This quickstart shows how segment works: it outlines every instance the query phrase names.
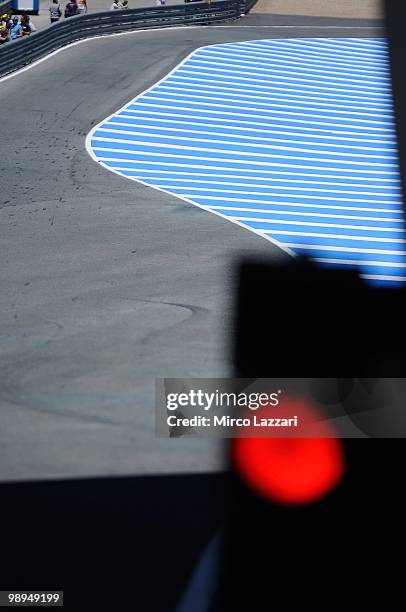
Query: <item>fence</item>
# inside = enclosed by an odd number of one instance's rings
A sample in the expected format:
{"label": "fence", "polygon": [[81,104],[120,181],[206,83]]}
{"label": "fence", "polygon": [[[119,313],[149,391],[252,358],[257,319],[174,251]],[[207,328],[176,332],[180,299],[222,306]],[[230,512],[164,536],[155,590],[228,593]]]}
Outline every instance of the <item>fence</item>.
{"label": "fence", "polygon": [[4,1],[0,1],[0,15],[7,14],[11,11],[11,7],[12,3],[11,0],[6,0]]}
{"label": "fence", "polygon": [[91,37],[140,29],[157,28],[185,25],[207,24],[237,19],[243,14],[247,13],[257,0],[220,0],[209,4],[205,2],[172,6],[165,6],[95,13],[77,16],[61,21],[21,39],[3,45],[0,49],[0,77],[21,68],[55,50],[75,41]]}

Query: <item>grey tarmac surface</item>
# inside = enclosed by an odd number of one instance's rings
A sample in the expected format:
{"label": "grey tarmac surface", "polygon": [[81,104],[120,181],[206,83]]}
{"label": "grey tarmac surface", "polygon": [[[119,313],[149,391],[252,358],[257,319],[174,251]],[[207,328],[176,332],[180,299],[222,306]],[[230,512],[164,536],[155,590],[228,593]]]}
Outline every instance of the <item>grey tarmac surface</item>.
{"label": "grey tarmac surface", "polygon": [[215,471],[222,466],[222,445],[195,439],[156,439],[154,432],[154,377],[218,377],[231,375],[228,344],[233,302],[234,262],[239,256],[286,257],[276,247],[243,229],[170,196],[116,176],[97,165],[85,151],[85,137],[92,126],[157,81],[196,47],[220,42],[288,36],[372,36],[382,32],[375,29],[271,28],[256,26],[250,16],[231,27],[213,27],[143,32],[88,41],[63,51],[40,64],[0,84],[0,101],[3,111],[1,167],[2,181],[0,230],[2,249],[0,312],[0,480],[103,475]]}

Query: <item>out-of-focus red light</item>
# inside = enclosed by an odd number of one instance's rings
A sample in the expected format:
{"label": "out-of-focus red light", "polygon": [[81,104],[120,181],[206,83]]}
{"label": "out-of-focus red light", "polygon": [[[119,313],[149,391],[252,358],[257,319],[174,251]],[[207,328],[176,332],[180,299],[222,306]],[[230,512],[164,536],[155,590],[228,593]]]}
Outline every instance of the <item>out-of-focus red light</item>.
{"label": "out-of-focus red light", "polygon": [[[326,421],[317,427],[320,434],[327,437],[313,438],[249,438],[249,437],[233,439],[232,456],[235,466],[242,477],[256,492],[270,500],[283,504],[297,505],[312,503],[329,493],[341,480],[344,470],[344,456],[342,443],[338,438],[330,437],[333,431]],[[303,416],[305,411],[303,401],[296,408],[294,402],[289,407],[289,413],[299,412]],[[314,418],[315,411],[310,406],[308,412]]]}

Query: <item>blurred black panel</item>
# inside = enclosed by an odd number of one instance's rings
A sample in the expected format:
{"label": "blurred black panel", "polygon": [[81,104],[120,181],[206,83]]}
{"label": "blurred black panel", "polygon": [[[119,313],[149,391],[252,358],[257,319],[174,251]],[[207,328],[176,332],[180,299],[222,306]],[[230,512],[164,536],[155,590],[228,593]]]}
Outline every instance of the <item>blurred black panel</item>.
{"label": "blurred black panel", "polygon": [[0,484],[0,589],[56,589],[64,591],[64,608],[71,611],[102,612],[137,610],[156,612],[171,612],[176,606],[202,550],[217,531],[221,522],[221,475],[180,476],[87,479],[55,482]]}
{"label": "blurred black panel", "polygon": [[[280,600],[289,609],[304,605],[324,609],[338,603],[342,605],[371,605],[380,598],[387,600],[405,595],[402,562],[406,542],[404,534],[406,465],[405,441],[401,439],[348,439],[342,441],[345,460],[344,477],[338,486],[325,496],[305,505],[284,505],[260,496],[240,475],[230,455],[231,470],[227,483],[227,508],[221,598],[223,611],[271,609]],[[405,290],[371,288],[359,280],[355,272],[327,270],[303,260],[293,259],[282,265],[247,262],[241,267],[234,349],[236,376],[285,377],[347,377],[404,376],[406,372],[406,345],[403,326]]]}

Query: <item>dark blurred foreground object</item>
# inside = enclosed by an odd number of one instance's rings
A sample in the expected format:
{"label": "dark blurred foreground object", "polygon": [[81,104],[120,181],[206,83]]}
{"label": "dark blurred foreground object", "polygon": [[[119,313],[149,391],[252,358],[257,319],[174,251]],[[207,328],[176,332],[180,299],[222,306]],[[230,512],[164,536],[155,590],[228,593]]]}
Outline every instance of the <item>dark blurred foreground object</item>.
{"label": "dark blurred foreground object", "polygon": [[[230,472],[226,487],[226,520],[219,607],[222,612],[253,611],[280,609],[293,610],[300,606],[326,610],[335,604],[365,606],[384,602],[389,607],[393,600],[403,601],[406,594],[403,562],[406,540],[404,527],[406,514],[405,496],[406,468],[405,439],[353,439],[329,441],[322,452],[331,453],[338,477],[324,493],[302,502],[291,493],[298,473],[297,487],[301,488],[300,473],[306,463],[315,479],[320,478],[322,464],[317,462],[317,440],[260,440],[231,440],[230,445]],[[241,266],[235,336],[235,364],[237,377],[347,377],[404,376],[406,371],[406,344],[405,331],[406,295],[404,289],[379,289],[366,285],[355,272],[322,268],[301,259],[293,259],[285,264],[246,263]],[[269,470],[268,494],[258,481],[258,470],[254,467],[257,452],[263,479],[267,461]],[[278,490],[288,487],[290,502],[272,493],[276,472]],[[329,448],[330,442],[341,447]]]}
{"label": "dark blurred foreground object", "polygon": [[221,520],[220,498],[223,484],[221,475],[194,474],[147,477],[97,478],[0,484],[0,590],[64,590],[64,610],[71,612],[172,612],[180,599],[193,569],[205,547],[218,530]]}
{"label": "dark blurred foreground object", "polygon": [[[344,466],[340,481],[324,495],[306,504],[285,504],[255,489],[255,480],[241,472],[241,460],[236,452],[237,441],[230,441],[230,471],[226,488],[226,521],[219,608],[223,612],[245,610],[300,609],[305,606],[317,610],[341,606],[364,609],[374,605],[394,610],[404,605],[406,590],[404,571],[406,504],[405,500],[406,462],[405,439],[348,439],[342,441]],[[237,377],[329,377],[344,378],[405,377],[406,369],[406,298],[404,289],[376,289],[364,285],[352,271],[323,270],[297,260],[277,268],[262,264],[246,264],[241,270],[234,356]],[[390,65],[404,203],[406,191],[406,35],[406,3],[402,0],[384,0],[390,57]],[[295,456],[301,453],[286,444],[286,465],[293,473]],[[271,458],[275,442],[271,440],[269,458],[272,471]]]}

